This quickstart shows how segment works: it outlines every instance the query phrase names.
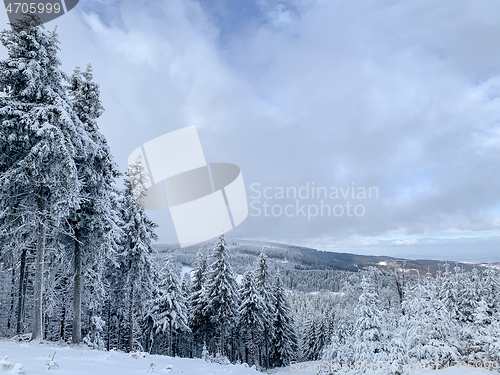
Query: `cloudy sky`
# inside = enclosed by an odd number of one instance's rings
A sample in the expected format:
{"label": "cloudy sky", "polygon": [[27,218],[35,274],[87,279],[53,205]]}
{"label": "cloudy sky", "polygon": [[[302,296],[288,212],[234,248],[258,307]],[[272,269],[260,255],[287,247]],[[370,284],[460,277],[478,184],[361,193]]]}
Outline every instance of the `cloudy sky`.
{"label": "cloudy sky", "polygon": [[[68,14],[45,25],[50,31],[57,25],[61,43],[61,57],[65,72],[92,62],[106,111],[99,123],[110,144],[117,163],[124,171],[129,153],[142,144],[165,133],[195,124],[208,162],[232,162],[241,168],[250,205],[250,216],[239,227],[228,233],[228,237],[275,241],[309,246],[325,250],[410,257],[474,260],[500,260],[500,3],[496,0],[421,0],[417,1],[271,0],[153,0],[84,0]],[[322,201],[332,206],[362,205],[364,215],[307,216],[308,205],[320,207],[319,199],[277,199],[278,187],[299,189],[308,185],[339,191],[339,197]],[[159,225],[160,242],[178,241],[168,211],[150,214]],[[352,198],[352,187],[357,192],[375,186],[379,195],[370,199]],[[291,217],[278,212],[290,203]],[[279,206],[265,216],[263,205]],[[305,217],[298,209],[305,204]],[[0,21],[7,25],[5,13]]]}

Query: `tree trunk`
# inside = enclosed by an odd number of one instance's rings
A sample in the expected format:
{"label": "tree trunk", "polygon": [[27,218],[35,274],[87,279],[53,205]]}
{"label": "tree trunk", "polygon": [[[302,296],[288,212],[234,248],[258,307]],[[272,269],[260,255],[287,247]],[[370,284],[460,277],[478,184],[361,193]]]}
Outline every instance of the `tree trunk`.
{"label": "tree trunk", "polygon": [[10,304],[10,309],[8,317],[7,325],[7,329],[10,330],[13,318],[14,313],[15,299],[15,277],[16,265],[14,260],[13,259],[12,266],[12,274],[11,283]]}
{"label": "tree trunk", "polygon": [[20,268],[19,285],[18,305],[17,316],[17,321],[16,334],[19,335],[23,330],[23,322],[25,301],[26,291],[26,266],[27,250],[28,249],[24,248],[21,254]]}
{"label": "tree trunk", "polygon": [[169,347],[168,352],[168,356],[172,356],[172,345],[173,347],[172,338],[172,328],[171,319],[169,322],[169,334],[168,345]]}
{"label": "tree trunk", "polygon": [[111,331],[111,301],[109,297],[108,301],[108,305],[107,326],[107,345],[106,347],[108,352],[110,349]]}
{"label": "tree trunk", "polygon": [[63,299],[62,304],[63,302],[61,317],[60,333],[60,337],[63,342],[65,341],[65,329],[66,311],[66,307],[65,298],[63,294]]}
{"label": "tree trunk", "polygon": [[72,336],[72,343],[77,344],[81,343],[82,339],[82,335],[81,310],[81,283],[82,263],[81,244],[80,240],[81,236],[80,231],[76,228],[75,233],[76,237],[74,251],[74,278],[73,301],[73,313]]}
{"label": "tree trunk", "polygon": [[128,351],[128,352],[132,352],[133,350],[133,328],[134,330],[133,323],[133,312],[134,292],[134,287],[132,282],[130,286],[129,303],[129,309],[128,316],[129,330]]}
{"label": "tree trunk", "polygon": [[[37,341],[43,340],[43,305],[43,274],[44,266],[45,244],[46,236],[44,224],[41,217],[38,225],[37,242],[37,247],[35,268],[34,291],[34,306],[33,321],[32,340]],[[43,205],[39,202],[39,208],[43,213]]]}

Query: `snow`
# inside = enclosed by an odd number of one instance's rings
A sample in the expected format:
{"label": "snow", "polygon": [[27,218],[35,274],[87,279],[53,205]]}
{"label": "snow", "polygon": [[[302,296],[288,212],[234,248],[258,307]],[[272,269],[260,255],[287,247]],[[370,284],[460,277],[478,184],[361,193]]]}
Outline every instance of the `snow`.
{"label": "snow", "polygon": [[[201,359],[175,358],[157,355],[150,355],[146,353],[125,353],[113,351],[108,352],[90,349],[86,347],[79,347],[59,346],[53,343],[21,343],[5,340],[0,340],[0,358],[9,357],[0,361],[0,374],[24,374],[19,369],[23,366],[25,375],[44,375],[48,374],[73,375],[98,375],[102,374],[111,375],[143,375],[148,373],[181,375],[254,375],[259,374],[256,370],[242,365],[223,365],[208,363]],[[48,372],[48,365],[52,366]]]}
{"label": "snow", "polygon": [[[0,365],[0,374],[33,375],[59,374],[64,375],[127,375],[162,374],[185,375],[252,375],[263,374],[244,365],[223,365],[208,363],[201,359],[175,358],[144,353],[133,353],[129,354],[115,351],[106,352],[78,346],[62,346],[52,343],[43,343],[37,344],[0,340]],[[435,375],[493,375],[499,373],[482,369],[462,368],[453,369],[427,370],[411,372],[412,375],[427,375],[431,373]],[[268,371],[273,375],[309,374],[316,375],[320,361],[313,361]],[[340,370],[339,375],[355,375],[353,371],[344,372]],[[366,375],[376,375],[374,371],[367,371]],[[48,370],[49,362],[53,366]]]}

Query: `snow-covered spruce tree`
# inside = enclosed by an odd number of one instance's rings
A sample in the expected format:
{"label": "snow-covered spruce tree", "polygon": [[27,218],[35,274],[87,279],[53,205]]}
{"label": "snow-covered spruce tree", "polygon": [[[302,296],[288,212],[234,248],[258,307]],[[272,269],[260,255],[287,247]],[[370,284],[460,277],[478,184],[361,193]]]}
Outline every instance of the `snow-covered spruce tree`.
{"label": "snow-covered spruce tree", "polygon": [[137,326],[136,321],[143,319],[146,313],[146,309],[156,287],[155,283],[157,270],[152,256],[153,250],[151,243],[158,238],[154,232],[157,225],[147,217],[141,204],[140,197],[144,197],[145,187],[145,173],[138,162],[129,169],[129,177],[125,179],[125,187],[121,204],[121,214],[123,222],[123,230],[124,234],[122,243],[123,253],[119,255],[121,273],[121,280],[117,281],[122,285],[125,284],[127,291],[126,299],[127,303],[127,328],[128,332],[127,343],[127,348],[129,352],[134,350]]}
{"label": "snow-covered spruce tree", "polygon": [[274,367],[280,367],[288,365],[291,361],[297,359],[298,345],[291,308],[285,291],[282,283],[281,276],[278,271],[272,290],[274,305],[273,324],[274,330],[271,343],[272,352],[270,354],[270,364]]}
{"label": "snow-covered spruce tree", "polygon": [[204,344],[208,342],[209,337],[209,333],[212,329],[213,324],[210,320],[210,316],[205,310],[205,286],[208,275],[209,267],[207,257],[200,253],[197,253],[197,265],[193,270],[193,280],[190,294],[188,299],[189,313],[189,325],[192,332],[194,356],[198,356],[201,355],[201,351]]}
{"label": "snow-covered spruce tree", "polygon": [[465,336],[467,340],[464,350],[466,356],[468,360],[473,361],[475,360],[486,361],[490,360],[487,352],[490,345],[490,341],[492,337],[492,313],[485,300],[481,299],[477,304],[474,316],[474,322],[471,324],[467,324],[464,330],[466,334]]}
{"label": "snow-covered spruce tree", "polygon": [[330,362],[343,364],[356,361],[353,354],[354,330],[354,325],[355,323],[352,311],[343,307],[338,307],[334,319],[332,330],[332,335],[327,346],[324,349],[322,355],[322,359]]}
{"label": "snow-covered spruce tree", "polygon": [[241,304],[239,308],[240,323],[239,325],[240,333],[244,348],[243,353],[243,360],[251,366],[258,363],[258,347],[263,338],[264,330],[264,321],[263,321],[265,305],[256,287],[253,272],[246,272],[243,278],[241,287],[240,288]]}
{"label": "snow-covered spruce tree", "polygon": [[442,301],[437,298],[437,292],[434,288],[432,278],[427,278],[425,286],[420,282],[408,291],[408,299],[403,302],[403,306],[404,314],[401,319],[401,328],[405,335],[405,340],[407,344],[409,357],[412,361],[421,363],[426,366],[436,363],[442,364],[461,359],[458,351],[459,345],[457,337],[459,331],[457,326]]}
{"label": "snow-covered spruce tree", "polygon": [[83,158],[93,149],[92,141],[88,137],[67,96],[63,81],[65,77],[59,68],[61,64],[57,56],[59,39],[55,32],[46,32],[42,26],[36,26],[35,16],[25,16],[16,27],[21,31],[3,31],[0,36],[1,43],[7,48],[8,57],[0,63],[0,89],[5,95],[0,100],[1,133],[0,180],[0,197],[2,234],[9,235],[18,232],[36,232],[36,248],[32,339],[43,340],[43,315],[42,304],[44,289],[43,284],[44,264],[47,235],[54,235],[60,224],[79,203],[81,183],[78,177],[76,159]]}
{"label": "snow-covered spruce tree", "polygon": [[382,332],[382,313],[379,309],[378,304],[378,294],[376,293],[374,284],[370,277],[364,276],[361,283],[362,293],[359,298],[355,311],[356,321],[354,328],[353,356],[356,362],[360,361],[369,364],[379,363],[387,360],[386,350]]}
{"label": "snow-covered spruce tree", "polygon": [[[176,335],[176,346],[177,352],[180,357],[186,357],[193,358],[193,336],[190,328],[188,331],[182,331]],[[189,304],[189,300],[191,292],[192,286],[191,272],[186,272],[182,279],[181,286],[181,290],[184,298],[187,311],[187,321],[188,327],[190,324],[189,317],[191,309]]]}
{"label": "snow-covered spruce tree", "polygon": [[491,267],[487,267],[483,272],[483,281],[481,290],[480,295],[486,302],[491,309],[498,311],[500,304],[500,274],[498,270]]}
{"label": "snow-covered spruce tree", "polygon": [[274,331],[273,320],[275,304],[275,300],[272,292],[269,269],[267,262],[267,254],[261,253],[258,260],[258,265],[255,271],[255,276],[257,288],[263,300],[265,306],[263,319],[264,323],[264,328],[263,339],[259,349],[260,353],[260,366],[268,369],[270,365],[269,358],[270,344],[273,338]]}
{"label": "snow-covered spruce tree", "polygon": [[209,314],[213,329],[212,336],[207,345],[212,348],[214,352],[220,352],[221,355],[228,356],[234,362],[235,346],[235,332],[238,315],[239,297],[236,279],[228,260],[228,255],[229,249],[222,233],[215,244],[213,251],[214,262],[210,265],[209,274],[204,287],[204,300],[205,306],[202,314]]}
{"label": "snow-covered spruce tree", "polygon": [[390,339],[388,352],[389,363],[391,366],[391,373],[400,375],[408,371],[407,367],[405,370],[405,365],[412,363],[408,354],[408,344],[406,340],[406,334],[403,327],[399,326],[395,330],[392,334]]}
{"label": "snow-covered spruce tree", "polygon": [[185,298],[183,294],[179,280],[172,268],[170,261],[167,261],[166,265],[160,273],[160,282],[156,296],[152,302],[151,307],[147,315],[152,317],[157,334],[161,332],[166,334],[167,338],[167,350],[166,354],[170,356],[174,356],[178,354],[173,346],[173,336],[182,331],[189,331],[188,322],[188,315]]}
{"label": "snow-covered spruce tree", "polygon": [[117,167],[113,161],[106,139],[100,132],[97,125],[97,120],[104,110],[100,101],[99,87],[94,81],[90,63],[83,73],[77,66],[70,78],[69,92],[75,112],[84,125],[85,130],[96,146],[92,153],[88,154],[86,158],[78,160],[77,164],[78,174],[83,184],[80,194],[81,198],[81,205],[73,211],[68,221],[74,235],[73,250],[74,277],[73,282],[73,310],[72,343],[81,343],[82,321],[82,285],[86,293],[86,305],[89,315],[89,336],[85,339],[89,344],[98,346],[102,341],[99,335],[102,330],[101,308],[105,299],[105,290],[102,280],[106,259],[116,252],[121,235],[119,215],[116,210],[116,195],[114,189],[115,180],[119,175]]}
{"label": "snow-covered spruce tree", "polygon": [[304,321],[301,332],[300,348],[302,360],[307,361],[318,360],[324,347],[330,339],[329,334],[326,317],[323,314],[311,311],[309,316]]}

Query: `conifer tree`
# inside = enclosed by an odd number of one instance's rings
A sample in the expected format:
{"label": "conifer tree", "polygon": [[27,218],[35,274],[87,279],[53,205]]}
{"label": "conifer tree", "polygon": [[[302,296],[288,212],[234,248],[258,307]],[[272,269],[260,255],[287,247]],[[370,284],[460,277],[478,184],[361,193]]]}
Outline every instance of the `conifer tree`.
{"label": "conifer tree", "polygon": [[156,265],[152,258],[153,249],[151,243],[158,238],[153,230],[158,226],[146,216],[140,198],[144,196],[145,188],[145,173],[137,162],[129,171],[129,178],[125,178],[125,189],[121,204],[121,212],[123,223],[124,238],[122,243],[123,252],[120,256],[121,277],[127,288],[127,322],[128,330],[127,351],[133,351],[137,328],[136,321],[143,318],[156,287],[157,273]]}
{"label": "conifer tree", "polygon": [[120,222],[116,209],[115,179],[120,175],[113,160],[106,140],[100,132],[96,121],[104,110],[100,101],[99,86],[93,82],[92,68],[89,63],[84,73],[77,67],[70,78],[69,92],[75,112],[83,124],[87,133],[95,145],[95,149],[84,159],[80,159],[77,163],[78,175],[83,184],[80,194],[81,204],[70,216],[69,224],[74,235],[74,251],[73,260],[74,266],[72,343],[79,343],[81,339],[81,315],[82,285],[89,294],[88,298],[89,318],[90,325],[89,329],[95,340],[99,340],[98,334],[101,330],[101,309],[105,296],[105,292],[102,280],[106,259],[114,254],[117,250],[121,234],[120,229]]}
{"label": "conifer tree", "polygon": [[148,315],[152,317],[156,329],[156,333],[162,332],[167,334],[167,354],[171,356],[176,354],[173,347],[173,335],[181,331],[190,331],[188,324],[188,316],[185,297],[184,297],[178,277],[174,272],[169,260],[160,274],[160,283],[158,286],[158,291],[155,298],[152,302]]}
{"label": "conifer tree", "polygon": [[209,335],[212,325],[209,314],[205,310],[205,286],[208,275],[208,270],[209,266],[206,256],[198,252],[197,257],[197,264],[193,271],[193,279],[191,291],[188,300],[189,312],[189,325],[193,334],[193,339],[195,346],[195,351],[198,351],[202,349],[202,345],[208,341]]}
{"label": "conifer tree", "polygon": [[265,306],[263,319],[264,321],[264,327],[263,340],[260,348],[261,354],[260,365],[266,368],[270,367],[269,357],[270,345],[273,338],[274,331],[273,322],[273,318],[275,310],[275,301],[272,293],[269,270],[267,262],[267,254],[261,253],[258,260],[258,266],[255,272],[255,276],[257,288],[263,300]]}
{"label": "conifer tree", "polygon": [[12,235],[19,232],[34,232],[36,247],[32,340],[43,340],[43,319],[42,306],[44,291],[44,263],[46,252],[47,236],[53,237],[61,223],[80,202],[81,183],[78,177],[76,160],[84,157],[95,148],[73,109],[63,83],[65,75],[60,69],[61,63],[57,56],[59,42],[56,32],[46,32],[43,26],[39,26],[35,17],[27,15],[13,28],[20,32],[3,31],[0,36],[1,43],[7,48],[8,58],[0,62],[0,90],[6,95],[0,99],[0,115],[2,119],[0,169],[0,203],[3,208],[0,219],[3,235]]}
{"label": "conifer tree", "polygon": [[240,332],[244,348],[243,358],[246,363],[252,366],[258,361],[257,354],[259,344],[263,338],[264,330],[264,323],[263,319],[265,306],[255,284],[254,275],[250,272],[245,272],[240,289],[241,303],[239,310],[240,322]]}
{"label": "conifer tree", "polygon": [[456,337],[458,329],[449,312],[444,305],[442,301],[437,298],[437,293],[430,278],[427,278],[425,287],[420,282],[410,290],[409,298],[403,303],[403,308],[406,313],[402,317],[401,326],[406,335],[405,339],[409,348],[408,355],[412,361],[422,362],[426,366],[431,363],[437,363],[441,364],[458,360],[459,358],[459,344]]}
{"label": "conifer tree", "polygon": [[271,344],[272,350],[270,361],[273,367],[280,367],[288,365],[292,360],[296,360],[298,348],[297,340],[291,308],[284,289],[280,274],[278,272],[272,291],[274,303],[273,325],[274,329],[274,333]]}
{"label": "conifer tree", "polygon": [[213,251],[214,262],[210,265],[209,276],[206,281],[204,300],[205,305],[203,313],[209,315],[212,324],[214,337],[212,346],[223,355],[227,356],[234,352],[235,343],[232,339],[232,334],[238,319],[238,315],[239,297],[236,279],[228,260],[229,249],[222,233],[215,244]]}
{"label": "conifer tree", "polygon": [[378,296],[375,290],[373,283],[368,277],[364,277],[361,283],[362,293],[359,298],[355,313],[357,318],[355,326],[354,337],[354,357],[357,361],[361,361],[367,363],[377,363],[386,360],[384,344],[382,334],[382,314],[378,307]]}

